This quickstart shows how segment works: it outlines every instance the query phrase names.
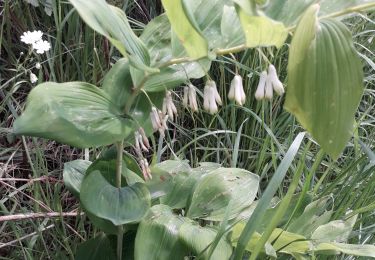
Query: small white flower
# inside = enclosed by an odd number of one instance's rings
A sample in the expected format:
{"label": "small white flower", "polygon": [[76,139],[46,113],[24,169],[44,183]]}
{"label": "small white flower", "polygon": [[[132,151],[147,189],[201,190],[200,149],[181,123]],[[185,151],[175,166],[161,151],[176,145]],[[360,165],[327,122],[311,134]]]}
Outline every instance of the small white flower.
{"label": "small white flower", "polygon": [[221,105],[222,103],[221,99],[216,87],[216,83],[214,81],[210,80],[208,80],[204,88],[204,109],[210,113],[210,114],[214,114],[217,113],[218,109],[218,106],[216,105]]}
{"label": "small white flower", "polygon": [[184,92],[183,103],[185,107],[187,107],[189,106],[193,112],[199,111],[198,110],[198,106],[196,96],[196,91],[194,85],[190,84],[189,85],[184,87]]}
{"label": "small white flower", "polygon": [[41,67],[41,65],[38,61],[35,65],[35,68],[39,70]]}
{"label": "small white flower", "polygon": [[33,48],[37,50],[35,51],[39,54],[43,54],[43,53],[48,51],[49,49],[50,51],[51,46],[49,42],[48,41],[40,40],[32,44]]}
{"label": "small white flower", "polygon": [[276,69],[272,63],[269,67],[268,72],[268,77],[272,85],[274,91],[279,95],[280,95],[284,94],[285,91],[282,83],[279,79],[276,70]]}
{"label": "small white flower", "polygon": [[166,96],[163,101],[163,106],[162,110],[164,114],[168,114],[169,118],[173,121],[175,115],[177,118],[177,110],[173,102],[171,92],[169,91],[167,91]]}
{"label": "small white flower", "polygon": [[38,80],[37,76],[33,73],[30,73],[30,82],[34,84],[34,82],[35,84]]}
{"label": "small white flower", "polygon": [[39,30],[38,31],[34,31],[32,32],[28,31],[23,33],[20,38],[21,38],[21,41],[27,44],[31,44],[30,45],[42,40],[42,37],[43,33]]}
{"label": "small white flower", "polygon": [[231,82],[230,91],[229,89],[228,97],[230,100],[235,101],[241,106],[245,103],[246,99],[246,96],[243,87],[242,77],[239,75],[235,75],[235,76]]}
{"label": "small white flower", "polygon": [[257,100],[261,100],[264,99],[265,95],[265,89],[267,77],[267,72],[265,71],[263,71],[260,76],[259,84],[258,85],[257,89],[255,93],[255,97]]}

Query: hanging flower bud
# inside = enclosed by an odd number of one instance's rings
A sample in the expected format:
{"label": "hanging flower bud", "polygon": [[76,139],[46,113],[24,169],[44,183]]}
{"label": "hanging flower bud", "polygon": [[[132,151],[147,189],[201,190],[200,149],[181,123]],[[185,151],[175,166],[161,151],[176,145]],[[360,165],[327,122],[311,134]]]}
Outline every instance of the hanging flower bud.
{"label": "hanging flower bud", "polygon": [[169,91],[167,91],[166,96],[164,99],[163,104],[163,111],[161,111],[165,114],[168,114],[169,117],[173,122],[174,118],[174,114],[177,118],[177,110],[173,102],[171,92]]}
{"label": "hanging flower bud", "polygon": [[265,89],[267,77],[267,72],[265,71],[263,71],[260,76],[259,84],[258,85],[257,89],[255,93],[255,97],[257,100],[261,100],[264,99],[265,95]]}
{"label": "hanging flower bud", "polygon": [[150,145],[146,136],[145,135],[143,128],[141,128],[137,131],[135,131],[135,143],[137,154],[141,154],[141,149],[144,151],[148,152],[148,148],[150,148]]}
{"label": "hanging flower bud", "polygon": [[272,83],[268,75],[267,77],[265,87],[265,99],[271,100],[273,97],[273,90]]}
{"label": "hanging flower bud", "polygon": [[141,135],[143,144],[148,148],[150,148],[151,147],[149,141],[143,128],[141,126],[138,130],[138,131],[140,134]]}
{"label": "hanging flower bud", "polygon": [[221,105],[222,103],[222,101],[216,87],[216,83],[214,81],[210,80],[208,82],[207,80],[204,90],[204,109],[210,113],[210,114],[214,114],[217,113],[218,109],[218,108],[217,104]]}
{"label": "hanging flower bud", "polygon": [[38,61],[35,65],[35,68],[39,70],[41,67],[41,65]]}
{"label": "hanging flower bud", "polygon": [[187,86],[185,86],[184,89],[183,104],[186,109],[188,107],[189,93],[189,87]]}
{"label": "hanging flower bud", "polygon": [[272,85],[274,91],[279,95],[280,95],[284,94],[285,91],[282,83],[279,79],[276,70],[276,69],[272,63],[269,67],[268,72],[268,77]]}
{"label": "hanging flower bud", "polygon": [[188,91],[189,106],[193,112],[199,111],[198,110],[198,106],[196,96],[196,92],[195,87],[191,84],[189,84]]}
{"label": "hanging flower bud", "polygon": [[160,134],[160,135],[164,137],[165,135],[165,130],[168,130],[167,121],[169,116],[164,114],[160,111],[159,114],[159,118],[161,123],[161,127],[158,130]]}
{"label": "hanging flower bud", "polygon": [[144,158],[140,160],[140,166],[145,180],[149,180],[152,179],[151,171],[149,167],[148,161]]}
{"label": "hanging flower bud", "polygon": [[228,94],[228,98],[233,101],[235,101],[241,106],[245,103],[246,97],[243,87],[242,78],[240,75],[235,75],[235,76],[231,82],[230,90]]}
{"label": "hanging flower bud", "polygon": [[157,111],[156,107],[152,107],[150,114],[150,117],[153,129],[155,131],[159,130],[162,126],[161,123],[158,111]]}

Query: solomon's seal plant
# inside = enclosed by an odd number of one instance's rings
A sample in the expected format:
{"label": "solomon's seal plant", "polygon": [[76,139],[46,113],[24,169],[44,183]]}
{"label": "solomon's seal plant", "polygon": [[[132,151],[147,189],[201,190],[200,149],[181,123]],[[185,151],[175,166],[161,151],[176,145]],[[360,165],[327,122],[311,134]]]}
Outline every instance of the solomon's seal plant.
{"label": "solomon's seal plant", "polygon": [[[291,33],[285,108],[292,113],[323,149],[336,160],[352,135],[354,115],[363,92],[363,75],[361,63],[355,50],[349,30],[336,17],[375,6],[373,1],[308,1],[258,1],[224,0],[201,1],[193,0],[161,0],[166,13],[152,20],[139,36],[134,33],[124,12],[102,0],[69,0],[84,21],[96,31],[107,38],[123,57],[114,64],[99,87],[85,82],[43,83],[35,87],[29,95],[25,111],[14,123],[14,133],[51,139],[80,148],[113,146],[92,162],[81,160],[66,163],[64,171],[64,182],[80,201],[83,209],[94,225],[105,233],[87,242],[78,249],[77,259],[97,259],[95,252],[106,252],[106,258],[129,259],[182,259],[187,256],[209,259],[242,259],[245,251],[252,252],[251,260],[260,255],[290,254],[299,258],[321,252],[327,253],[348,252],[358,255],[358,250],[347,250],[351,245],[345,246],[346,236],[338,243],[324,237],[324,228],[313,226],[304,229],[300,226],[305,214],[320,214],[312,210],[323,204],[319,201],[305,210],[287,230],[277,229],[271,211],[267,230],[258,216],[265,214],[273,194],[272,187],[280,186],[285,167],[291,163],[303,139],[304,133],[297,136],[271,181],[272,185],[257,202],[253,203],[258,192],[259,176],[239,168],[224,168],[214,163],[205,163],[193,169],[184,161],[149,162],[141,153],[151,150],[147,139],[156,131],[161,143],[168,129],[167,121],[176,118],[176,109],[170,91],[185,84],[183,103],[194,111],[198,110],[195,86],[189,85],[195,79],[207,78],[203,92],[203,108],[210,114],[216,114],[222,102],[215,83],[210,76],[210,67],[218,55],[229,55],[251,48],[282,47]],[[273,65],[269,65],[268,72],[261,72],[259,85],[255,93],[257,99],[272,99],[274,90],[279,95],[284,94],[284,88]],[[245,90],[255,86],[244,86],[240,75],[236,75],[230,87],[229,98],[246,107]],[[38,53],[47,51],[51,46],[36,32],[23,35],[22,40],[36,48]],[[138,161],[123,150],[129,146],[135,147]],[[306,241],[299,247],[289,246],[295,240]],[[276,210],[284,213],[284,199]],[[335,225],[322,220],[322,225]],[[344,227],[353,228],[351,222]]]}

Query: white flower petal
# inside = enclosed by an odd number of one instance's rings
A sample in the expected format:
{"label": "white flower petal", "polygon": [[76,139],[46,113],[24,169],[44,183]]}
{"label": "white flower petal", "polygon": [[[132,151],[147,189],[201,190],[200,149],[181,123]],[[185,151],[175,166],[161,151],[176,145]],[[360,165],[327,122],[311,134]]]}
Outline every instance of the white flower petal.
{"label": "white flower petal", "polygon": [[263,71],[260,76],[259,84],[258,85],[257,89],[255,93],[255,97],[257,100],[261,100],[264,99],[265,95],[265,88],[267,77],[267,72],[265,71]]}

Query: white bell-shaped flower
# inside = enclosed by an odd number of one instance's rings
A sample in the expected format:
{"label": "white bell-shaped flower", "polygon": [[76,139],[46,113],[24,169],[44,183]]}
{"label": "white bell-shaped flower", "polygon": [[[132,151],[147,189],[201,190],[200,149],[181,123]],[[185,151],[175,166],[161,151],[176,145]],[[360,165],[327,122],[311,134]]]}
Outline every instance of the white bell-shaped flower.
{"label": "white bell-shaped flower", "polygon": [[222,101],[216,87],[216,83],[214,81],[210,80],[208,81],[207,81],[205,86],[204,89],[204,109],[210,113],[210,114],[214,114],[217,113],[218,109],[218,105],[222,105]]}
{"label": "white bell-shaped flower", "polygon": [[279,95],[285,94],[284,93],[285,91],[282,82],[279,80],[276,69],[272,63],[269,67],[268,72],[268,77],[272,85],[274,91]]}
{"label": "white bell-shaped flower", "polygon": [[241,106],[245,103],[246,97],[243,87],[242,77],[239,75],[235,75],[235,76],[231,82],[230,91],[229,89],[228,98],[231,100],[236,102]]}
{"label": "white bell-shaped flower", "polygon": [[167,91],[166,95],[165,99],[164,97],[162,112],[165,114],[168,114],[169,118],[173,121],[175,115],[177,118],[177,111],[176,107],[173,102],[172,97],[172,95],[170,91]]}
{"label": "white bell-shaped flower", "polygon": [[139,130],[137,131],[135,131],[135,145],[137,153],[141,153],[141,149],[144,151],[148,152],[148,150],[150,147],[150,145],[147,137],[143,129],[144,128],[139,128]]}
{"label": "white bell-shaped flower", "polygon": [[258,86],[255,93],[255,98],[258,100],[263,100],[265,96],[265,90],[267,78],[267,73],[268,72],[264,71],[260,74],[260,79],[258,85]]}
{"label": "white bell-shaped flower", "polygon": [[196,93],[195,86],[191,84],[188,84],[190,85],[184,87],[184,92],[183,103],[186,108],[189,107],[194,112],[198,111],[198,106],[196,97]]}
{"label": "white bell-shaped flower", "polygon": [[157,107],[152,107],[150,114],[150,117],[153,129],[155,131],[159,130],[162,126],[160,119],[159,114],[156,108]]}

